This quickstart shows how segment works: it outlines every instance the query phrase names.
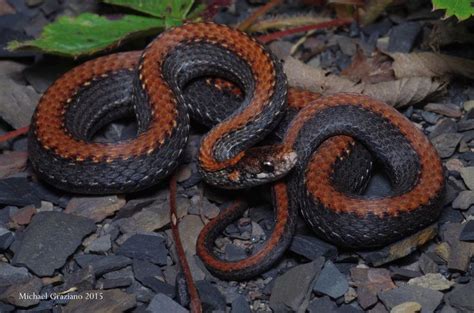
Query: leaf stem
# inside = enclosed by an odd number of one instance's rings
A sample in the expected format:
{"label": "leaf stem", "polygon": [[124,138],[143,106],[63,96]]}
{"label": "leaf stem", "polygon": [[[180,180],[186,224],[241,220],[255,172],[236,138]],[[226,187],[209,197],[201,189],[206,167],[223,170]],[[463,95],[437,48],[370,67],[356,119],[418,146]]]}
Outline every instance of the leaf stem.
{"label": "leaf stem", "polygon": [[181,242],[179,230],[178,225],[178,218],[176,206],[177,183],[176,180],[177,179],[175,174],[173,174],[170,179],[169,187],[170,189],[170,214],[171,228],[172,232],[179,263],[183,272],[187,287],[190,297],[190,307],[191,313],[202,313],[202,307],[198,292],[195,285],[188,262],[187,263],[185,252]]}
{"label": "leaf stem", "polygon": [[258,40],[263,43],[268,43],[275,40],[279,39],[283,37],[299,33],[306,32],[311,30],[315,30],[346,25],[348,25],[354,20],[345,18],[343,19],[335,19],[330,21],[318,23],[318,24],[297,27],[260,36],[257,37]]}

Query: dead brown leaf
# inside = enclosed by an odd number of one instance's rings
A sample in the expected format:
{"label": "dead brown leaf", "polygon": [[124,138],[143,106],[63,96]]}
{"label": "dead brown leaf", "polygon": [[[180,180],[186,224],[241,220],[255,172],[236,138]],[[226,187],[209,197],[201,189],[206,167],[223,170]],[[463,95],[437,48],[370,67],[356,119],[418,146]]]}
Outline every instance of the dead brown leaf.
{"label": "dead brown leaf", "polygon": [[445,81],[438,80],[428,77],[410,77],[391,81],[383,82],[375,84],[366,84],[363,89],[363,94],[383,101],[397,108],[406,106],[418,103],[426,99],[428,99],[443,92],[447,84]]}
{"label": "dead brown leaf", "polygon": [[454,75],[459,75],[473,79],[474,77],[474,61],[467,59],[430,52],[421,52],[419,53],[394,53],[388,54],[394,59],[393,68],[396,78],[417,77],[440,77]]}
{"label": "dead brown leaf", "polygon": [[284,67],[290,86],[298,87],[315,92],[319,92],[325,95],[343,92],[352,92],[367,95],[380,100],[396,107],[402,107],[419,102],[443,91],[446,85],[446,82],[428,77],[412,77],[372,84],[362,82],[356,83],[346,78],[335,75],[328,72],[305,64],[292,57],[288,57],[285,62]]}
{"label": "dead brown leaf", "polygon": [[392,62],[388,56],[377,51],[371,58],[367,58],[359,48],[351,61],[353,62],[345,69],[341,73],[341,75],[347,77],[355,82],[375,83],[394,80],[394,76],[392,68]]}

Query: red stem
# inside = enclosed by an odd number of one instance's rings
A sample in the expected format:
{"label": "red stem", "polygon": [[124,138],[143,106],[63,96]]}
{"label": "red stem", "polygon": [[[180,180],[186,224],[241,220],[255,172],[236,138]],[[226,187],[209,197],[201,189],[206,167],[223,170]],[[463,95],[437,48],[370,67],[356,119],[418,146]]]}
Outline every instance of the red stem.
{"label": "red stem", "polygon": [[188,291],[190,295],[190,307],[191,313],[202,313],[202,307],[201,303],[191,272],[189,265],[187,262],[185,252],[181,242],[178,225],[178,218],[176,206],[176,198],[177,190],[176,175],[172,175],[169,186],[170,190],[170,212],[171,228],[172,232],[179,263],[183,272],[187,286]]}
{"label": "red stem", "polygon": [[0,142],[5,142],[9,140],[25,134],[28,133],[29,127],[30,126],[27,126],[11,131],[3,135],[0,135]]}
{"label": "red stem", "polygon": [[312,30],[323,29],[331,27],[335,27],[339,26],[348,25],[354,21],[351,19],[336,19],[326,22],[322,22],[317,24],[298,27],[293,28],[268,34],[256,37],[261,43],[267,43],[285,36],[291,35]]}

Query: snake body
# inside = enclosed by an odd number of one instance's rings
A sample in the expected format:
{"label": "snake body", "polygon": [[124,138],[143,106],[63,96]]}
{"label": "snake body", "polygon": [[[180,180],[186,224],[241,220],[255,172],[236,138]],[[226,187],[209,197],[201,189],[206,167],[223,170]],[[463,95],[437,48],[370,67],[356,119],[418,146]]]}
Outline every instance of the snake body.
{"label": "snake body", "polygon": [[[313,230],[322,237],[341,246],[353,248],[368,248],[383,245],[406,236],[435,221],[440,214],[444,185],[444,175],[441,162],[435,150],[426,137],[406,118],[390,106],[364,96],[352,94],[339,94],[323,98],[310,92],[288,89],[281,65],[267,50],[247,35],[227,27],[210,23],[186,24],[163,33],[143,51],[114,54],[89,61],[67,73],[53,84],[42,97],[33,118],[29,139],[30,160],[39,176],[56,187],[75,192],[97,194],[130,192],[150,187],[170,174],[177,165],[186,144],[189,131],[189,116],[202,124],[213,127],[202,140],[198,157],[200,173],[208,183],[225,188],[245,188],[273,181],[272,190],[275,213],[275,226],[270,236],[261,249],[244,260],[226,262],[213,254],[213,243],[221,231],[247,208],[238,201],[205,226],[197,241],[197,253],[211,272],[222,278],[239,280],[248,278],[269,269],[291,243],[297,212],[301,213]],[[137,116],[138,135],[133,139],[112,143],[94,143],[91,138],[102,127],[111,121],[130,114]],[[393,188],[391,196],[380,198],[371,198],[361,195],[368,180],[373,162],[372,156],[384,165]],[[232,99],[215,91],[204,90],[200,82],[202,77],[216,77],[232,83],[241,91],[238,103],[226,106]],[[280,144],[269,146],[254,146],[276,127],[286,112],[292,110],[299,111],[291,121]]]}

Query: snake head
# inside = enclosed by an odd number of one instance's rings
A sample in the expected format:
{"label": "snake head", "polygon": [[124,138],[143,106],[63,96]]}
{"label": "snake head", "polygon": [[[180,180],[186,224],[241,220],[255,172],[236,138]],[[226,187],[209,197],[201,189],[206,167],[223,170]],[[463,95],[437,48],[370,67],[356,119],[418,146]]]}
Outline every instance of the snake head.
{"label": "snake head", "polygon": [[271,146],[266,146],[254,147],[245,151],[244,155],[234,167],[228,175],[228,180],[236,185],[229,188],[245,188],[260,185],[274,181],[286,175],[294,166],[297,160],[297,156],[296,152],[282,145],[273,145]]}

